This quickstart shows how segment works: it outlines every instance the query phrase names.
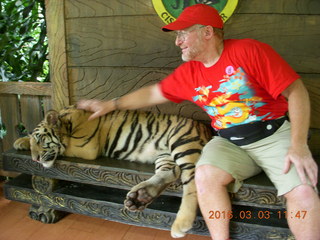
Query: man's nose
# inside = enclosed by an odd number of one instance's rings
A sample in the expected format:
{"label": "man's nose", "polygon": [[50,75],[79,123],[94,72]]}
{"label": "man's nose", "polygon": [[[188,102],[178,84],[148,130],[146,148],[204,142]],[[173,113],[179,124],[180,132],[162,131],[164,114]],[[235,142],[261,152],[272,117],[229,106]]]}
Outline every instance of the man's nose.
{"label": "man's nose", "polygon": [[175,43],[176,46],[180,46],[183,42],[184,41],[180,38],[182,37],[176,36]]}

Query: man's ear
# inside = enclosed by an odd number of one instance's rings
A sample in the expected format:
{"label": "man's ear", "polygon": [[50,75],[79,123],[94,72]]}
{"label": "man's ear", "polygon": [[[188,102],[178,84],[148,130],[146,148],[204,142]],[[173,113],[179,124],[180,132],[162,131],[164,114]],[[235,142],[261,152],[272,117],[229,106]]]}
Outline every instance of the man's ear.
{"label": "man's ear", "polygon": [[206,26],[204,29],[205,34],[205,38],[208,39],[212,38],[213,37],[215,33],[213,27],[209,26]]}

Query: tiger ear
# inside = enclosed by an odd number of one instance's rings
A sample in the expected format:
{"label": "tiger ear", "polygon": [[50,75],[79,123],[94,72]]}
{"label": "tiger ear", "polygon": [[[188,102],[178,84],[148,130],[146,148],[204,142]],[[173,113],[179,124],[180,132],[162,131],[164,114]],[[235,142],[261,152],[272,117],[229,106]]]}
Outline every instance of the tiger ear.
{"label": "tiger ear", "polygon": [[45,116],[45,120],[48,125],[52,127],[56,127],[60,126],[60,122],[59,118],[58,114],[59,115],[57,111],[53,110],[50,110]]}

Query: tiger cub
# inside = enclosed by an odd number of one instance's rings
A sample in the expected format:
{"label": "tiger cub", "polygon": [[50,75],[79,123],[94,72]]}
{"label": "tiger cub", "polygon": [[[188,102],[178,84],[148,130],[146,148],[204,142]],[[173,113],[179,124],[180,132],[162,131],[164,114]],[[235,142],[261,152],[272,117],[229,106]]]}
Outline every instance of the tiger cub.
{"label": "tiger cub", "polygon": [[209,129],[204,125],[196,121],[178,116],[135,111],[115,111],[91,121],[87,121],[90,113],[72,107],[58,111],[50,111],[46,114],[45,118],[33,131],[29,137],[20,138],[15,141],[14,146],[17,150],[31,150],[32,159],[47,168],[52,167],[58,155],[81,158],[89,160],[95,159],[99,156],[105,156],[116,159],[155,164],[155,174],[149,179],[133,187],[128,193],[124,203],[125,207],[132,211],[141,211],[149,204],[171,183],[180,178],[183,185],[183,194],[181,204],[175,220],[171,228],[171,235],[176,238],[185,236],[186,232],[190,229],[196,216],[197,206],[197,199],[194,178],[195,165],[201,153],[203,147],[211,137]]}

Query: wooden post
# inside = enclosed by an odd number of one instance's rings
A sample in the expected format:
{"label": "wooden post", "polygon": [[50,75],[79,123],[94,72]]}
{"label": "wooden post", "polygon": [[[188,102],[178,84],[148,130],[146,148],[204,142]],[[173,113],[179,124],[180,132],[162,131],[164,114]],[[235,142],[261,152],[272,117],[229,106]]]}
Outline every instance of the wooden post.
{"label": "wooden post", "polygon": [[65,0],[45,0],[46,9],[47,31],[49,50],[50,76],[52,87],[52,105],[53,109],[59,110],[65,106],[70,105],[69,90],[69,85],[67,67],[66,39],[65,18],[65,14],[64,10]]}

